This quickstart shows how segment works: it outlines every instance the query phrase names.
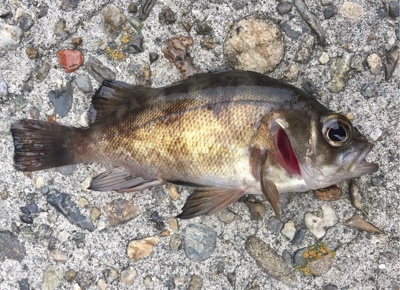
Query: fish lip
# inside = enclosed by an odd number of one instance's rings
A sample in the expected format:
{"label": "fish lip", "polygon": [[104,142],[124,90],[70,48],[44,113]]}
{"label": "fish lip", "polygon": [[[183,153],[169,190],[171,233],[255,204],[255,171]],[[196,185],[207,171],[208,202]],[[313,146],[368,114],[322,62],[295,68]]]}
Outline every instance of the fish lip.
{"label": "fish lip", "polygon": [[358,171],[361,171],[366,172],[362,174],[369,174],[374,172],[378,170],[379,169],[379,165],[375,163],[370,163],[365,160],[366,156],[370,153],[373,148],[374,144],[368,143],[359,152],[353,160],[353,161],[347,170],[351,173]]}

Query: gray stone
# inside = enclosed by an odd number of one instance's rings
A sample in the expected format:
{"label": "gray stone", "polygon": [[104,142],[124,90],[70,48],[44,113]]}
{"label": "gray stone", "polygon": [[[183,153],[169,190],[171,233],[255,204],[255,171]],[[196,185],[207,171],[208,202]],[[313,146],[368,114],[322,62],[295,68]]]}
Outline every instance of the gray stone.
{"label": "gray stone", "polygon": [[125,47],[125,52],[129,54],[136,54],[140,53],[144,51],[143,41],[143,37],[139,36],[130,40],[130,41]]}
{"label": "gray stone", "polygon": [[129,4],[128,8],[128,12],[131,13],[136,13],[138,11],[138,7],[136,3],[133,2]]}
{"label": "gray stone", "polygon": [[69,195],[60,193],[62,194],[51,194],[47,196],[47,201],[50,205],[54,207],[68,219],[72,223],[78,226],[91,232],[93,232],[94,228],[89,218],[82,215],[81,214],[78,207],[76,205],[71,199]]}
{"label": "gray stone", "polygon": [[116,74],[110,69],[105,66],[98,60],[93,57],[89,57],[89,58],[86,62],[86,69],[91,76],[100,83],[107,79],[108,80],[115,80],[116,78]]}
{"label": "gray stone", "polygon": [[157,0],[143,0],[140,9],[139,14],[139,18],[141,21],[145,21],[148,17],[153,8],[157,2]]}
{"label": "gray stone", "polygon": [[334,0],[321,0],[321,4],[324,6],[326,6],[334,4]]}
{"label": "gray stone", "polygon": [[282,221],[279,219],[274,218],[276,217],[271,217],[268,221],[267,226],[268,230],[273,233],[276,234],[282,229],[283,225]]}
{"label": "gray stone", "polygon": [[307,251],[307,248],[302,248],[295,252],[294,258],[295,264],[299,266],[301,265],[303,260],[304,260],[303,254]]}
{"label": "gray stone", "polygon": [[41,67],[40,67],[36,73],[35,77],[36,77],[37,82],[41,83],[46,77],[48,74],[51,68],[51,64],[49,60],[44,60]]}
{"label": "gray stone", "polygon": [[2,261],[3,262],[6,258],[16,260],[20,262],[23,260],[26,254],[25,248],[24,244],[21,244],[16,235],[9,231],[0,231],[0,261]]}
{"label": "gray stone", "polygon": [[365,84],[361,89],[361,94],[365,97],[369,98],[375,96],[375,85],[371,83],[367,84]]}
{"label": "gray stone", "polygon": [[293,265],[293,261],[292,257],[288,251],[288,250],[285,249],[282,253],[282,255],[286,263],[291,266]]}
{"label": "gray stone", "polygon": [[65,165],[67,166],[56,167],[55,170],[56,171],[63,175],[68,176],[72,175],[75,171],[76,169],[76,165]]}
{"label": "gray stone", "polygon": [[70,81],[69,83],[68,81],[67,86],[59,90],[53,90],[48,93],[48,97],[49,99],[53,104],[56,112],[61,118],[65,116],[71,108],[73,99],[73,88]]}
{"label": "gray stone", "polygon": [[8,93],[8,89],[6,81],[0,76],[0,97],[3,97],[7,95]]}
{"label": "gray stone", "polygon": [[58,266],[56,265],[50,265],[45,271],[43,275],[43,286],[42,284],[43,290],[51,290],[56,289],[56,288],[58,285],[62,276],[61,272]]}
{"label": "gray stone", "polygon": [[69,32],[66,28],[66,22],[64,19],[60,19],[55,25],[54,30],[54,34],[63,40],[69,37]]}
{"label": "gray stone", "polygon": [[113,38],[115,38],[118,36],[122,29],[122,27],[125,21],[125,19],[120,10],[116,5],[112,4],[107,4],[109,5],[104,6],[100,13],[101,19],[101,24],[100,24],[103,31],[109,36]]}
{"label": "gray stone", "polygon": [[265,272],[272,277],[279,280],[284,283],[288,285],[293,286],[297,282],[295,274],[286,263],[282,256],[280,256],[272,250],[270,246],[260,239],[254,236],[250,236],[247,240],[245,244],[245,248],[247,252],[256,262],[259,267]]}
{"label": "gray stone", "polygon": [[212,36],[213,34],[213,29],[208,23],[204,22],[202,23],[200,23],[196,28],[196,32],[201,35],[207,35]]}
{"label": "gray stone", "polygon": [[159,22],[164,25],[167,25],[172,24],[176,22],[176,15],[174,11],[168,6],[163,6],[163,7],[160,13],[159,14]]}
{"label": "gray stone", "polygon": [[301,32],[293,30],[288,22],[283,22],[285,23],[280,24],[281,29],[284,31],[287,36],[294,39],[298,39],[302,34]]}
{"label": "gray stone", "polygon": [[[322,290],[337,290],[338,288],[338,287],[334,285],[329,284],[324,286],[323,286]],[[398,287],[396,288],[400,288],[400,287]]]}
{"label": "gray stone", "polygon": [[190,259],[194,261],[203,261],[209,258],[215,249],[217,236],[214,230],[206,226],[199,224],[190,224],[186,226],[184,233],[184,249],[186,256]]}
{"label": "gray stone", "polygon": [[397,1],[390,1],[388,5],[389,12],[389,16],[393,18],[395,18],[399,17],[400,13],[399,2]]}
{"label": "gray stone", "polygon": [[89,93],[93,90],[90,78],[86,75],[81,75],[77,77],[76,77],[74,81],[79,90],[80,90],[85,93]]}
{"label": "gray stone", "polygon": [[34,24],[34,20],[28,15],[27,14],[23,14],[18,20],[18,25],[21,29],[25,31],[29,31],[30,29]]}
{"label": "gray stone", "polygon": [[217,216],[220,221],[226,224],[228,224],[232,222],[236,217],[236,216],[233,212],[226,208],[218,212]]}
{"label": "gray stone", "polygon": [[19,281],[18,282],[20,290],[30,290],[30,286],[28,282],[28,279],[26,278],[24,279],[23,279]]}
{"label": "gray stone", "polygon": [[142,22],[139,19],[135,18],[130,18],[129,21],[130,25],[138,32],[140,33],[143,26]]}
{"label": "gray stone", "polygon": [[106,269],[102,271],[102,273],[108,284],[110,284],[114,282],[115,280],[119,278],[119,275],[117,270],[113,268],[109,268],[111,269]]}
{"label": "gray stone", "polygon": [[62,0],[60,8],[65,11],[69,12],[72,11],[78,7],[79,1],[80,0]]}
{"label": "gray stone", "polygon": [[230,272],[232,273],[228,273],[227,276],[228,281],[235,290],[236,288],[236,273],[234,272]]}
{"label": "gray stone", "polygon": [[333,17],[336,13],[336,11],[334,7],[332,6],[327,6],[329,7],[325,8],[323,12],[324,16],[325,19],[329,19]]}
{"label": "gray stone", "polygon": [[289,2],[280,2],[276,7],[277,12],[281,15],[283,15],[290,12],[292,9],[292,4]]}
{"label": "gray stone", "polygon": [[15,110],[18,111],[20,111],[27,106],[28,102],[27,101],[23,96],[20,96],[16,98],[14,102],[15,106]]}
{"label": "gray stone", "polygon": [[233,0],[232,5],[233,8],[237,11],[241,10],[245,8],[247,3],[245,2],[247,1],[239,0]]}
{"label": "gray stone", "polygon": [[305,229],[301,229],[297,231],[292,241],[291,242],[292,244],[296,245],[301,243],[305,236],[307,232]]}
{"label": "gray stone", "polygon": [[400,53],[400,49],[398,46],[394,46],[391,50],[386,53],[386,58],[387,60],[385,66],[385,79],[387,80],[391,79],[391,78],[396,67],[399,59]]}
{"label": "gray stone", "polygon": [[0,51],[11,51],[16,49],[19,45],[23,34],[23,30],[17,26],[13,26],[5,24],[0,24]]}

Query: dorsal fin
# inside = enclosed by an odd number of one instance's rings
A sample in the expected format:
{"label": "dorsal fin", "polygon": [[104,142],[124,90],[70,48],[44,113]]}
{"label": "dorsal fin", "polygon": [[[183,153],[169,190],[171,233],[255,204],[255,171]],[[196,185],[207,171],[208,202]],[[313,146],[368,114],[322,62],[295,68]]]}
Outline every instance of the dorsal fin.
{"label": "dorsal fin", "polygon": [[108,120],[113,117],[119,117],[129,109],[136,106],[140,106],[147,102],[150,98],[147,94],[152,88],[140,85],[132,85],[120,81],[104,80],[99,89],[97,90],[92,99],[92,104],[89,111],[89,117],[92,123],[96,125]]}

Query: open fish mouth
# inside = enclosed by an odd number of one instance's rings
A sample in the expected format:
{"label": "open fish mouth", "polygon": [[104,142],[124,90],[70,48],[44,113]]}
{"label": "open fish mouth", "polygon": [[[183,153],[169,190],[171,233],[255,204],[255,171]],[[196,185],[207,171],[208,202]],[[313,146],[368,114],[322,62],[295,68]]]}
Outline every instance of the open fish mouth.
{"label": "open fish mouth", "polygon": [[365,160],[366,156],[369,154],[373,147],[373,144],[369,143],[367,143],[362,150],[359,150],[359,152],[353,160],[353,161],[348,168],[348,172],[350,173],[352,177],[357,177],[365,174],[369,174],[374,172],[378,170],[379,169],[379,165],[374,163],[370,163]]}
{"label": "open fish mouth", "polygon": [[297,159],[293,151],[291,143],[289,138],[284,129],[279,127],[274,141],[275,151],[275,157],[277,162],[292,176],[301,176],[301,172],[299,164]]}

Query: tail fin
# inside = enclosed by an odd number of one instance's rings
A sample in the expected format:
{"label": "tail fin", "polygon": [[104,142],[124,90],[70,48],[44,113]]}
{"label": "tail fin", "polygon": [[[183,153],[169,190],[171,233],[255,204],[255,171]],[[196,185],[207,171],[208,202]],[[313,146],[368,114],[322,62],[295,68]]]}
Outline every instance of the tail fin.
{"label": "tail fin", "polygon": [[14,141],[14,160],[16,169],[23,171],[33,171],[77,163],[74,150],[73,142],[75,129],[73,128],[37,120],[21,120],[13,123],[11,127],[11,131]]}

